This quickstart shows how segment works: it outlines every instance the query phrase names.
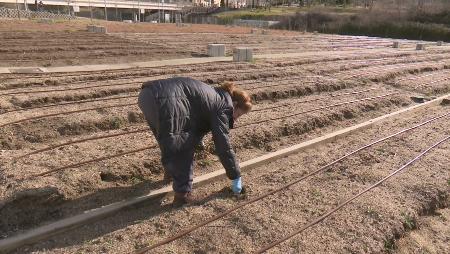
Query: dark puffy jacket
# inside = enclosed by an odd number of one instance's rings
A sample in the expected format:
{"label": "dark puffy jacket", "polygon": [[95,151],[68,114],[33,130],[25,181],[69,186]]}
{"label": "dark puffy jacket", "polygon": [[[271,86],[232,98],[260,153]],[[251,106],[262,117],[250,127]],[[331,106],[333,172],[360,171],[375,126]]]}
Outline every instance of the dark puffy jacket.
{"label": "dark puffy jacket", "polygon": [[177,159],[173,157],[180,152],[192,151],[206,133],[211,131],[215,145],[216,152],[219,157],[229,179],[235,179],[240,177],[240,169],[234,152],[231,146],[229,138],[229,128],[232,128],[233,122],[233,104],[229,93],[219,88],[214,88],[197,80],[181,77],[151,81],[143,84],[143,89],[150,89],[156,100],[156,106],[159,113],[159,122],[157,132],[157,139],[161,149],[163,158]]}

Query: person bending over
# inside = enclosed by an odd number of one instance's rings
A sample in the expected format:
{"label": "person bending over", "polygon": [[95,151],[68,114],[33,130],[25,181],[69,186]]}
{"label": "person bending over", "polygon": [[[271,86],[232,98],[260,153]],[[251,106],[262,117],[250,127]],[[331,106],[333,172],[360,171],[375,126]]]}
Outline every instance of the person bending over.
{"label": "person bending over", "polygon": [[139,95],[138,104],[143,113],[146,120],[157,141],[161,151],[161,161],[166,174],[172,178],[172,186],[175,193],[173,204],[177,206],[195,202],[196,198],[192,195],[193,165],[195,148],[206,134],[211,131],[217,154],[226,172],[227,177],[231,180],[231,189],[236,194],[240,194],[243,189],[239,165],[229,139],[229,131],[237,119],[251,110],[252,104],[250,96],[230,82],[226,82],[215,88],[195,79],[183,77],[172,78],[145,82]]}

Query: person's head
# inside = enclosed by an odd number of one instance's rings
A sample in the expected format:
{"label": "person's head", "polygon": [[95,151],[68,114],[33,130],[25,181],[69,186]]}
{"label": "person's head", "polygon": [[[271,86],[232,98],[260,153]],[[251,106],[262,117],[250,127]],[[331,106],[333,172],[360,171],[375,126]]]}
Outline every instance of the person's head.
{"label": "person's head", "polygon": [[251,98],[248,94],[248,93],[238,88],[237,88],[235,84],[231,82],[225,82],[220,84],[220,88],[221,88],[229,93],[232,99],[233,103],[234,110],[233,111],[233,116],[234,120],[247,113],[251,110],[252,106]]}

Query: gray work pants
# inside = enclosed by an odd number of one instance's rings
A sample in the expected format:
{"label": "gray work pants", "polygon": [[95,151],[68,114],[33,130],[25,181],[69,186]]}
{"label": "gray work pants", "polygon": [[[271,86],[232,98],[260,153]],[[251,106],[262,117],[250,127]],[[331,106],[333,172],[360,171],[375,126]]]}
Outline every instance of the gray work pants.
{"label": "gray work pants", "polygon": [[169,154],[162,152],[168,149],[162,149],[163,144],[159,141],[160,128],[159,127],[159,108],[157,102],[150,89],[143,88],[140,93],[138,100],[138,104],[144,116],[160,147],[162,156],[161,159],[162,164],[166,172],[172,177],[173,181],[172,185],[175,192],[191,192],[192,188],[193,174],[194,148],[185,151],[181,151],[174,154]]}

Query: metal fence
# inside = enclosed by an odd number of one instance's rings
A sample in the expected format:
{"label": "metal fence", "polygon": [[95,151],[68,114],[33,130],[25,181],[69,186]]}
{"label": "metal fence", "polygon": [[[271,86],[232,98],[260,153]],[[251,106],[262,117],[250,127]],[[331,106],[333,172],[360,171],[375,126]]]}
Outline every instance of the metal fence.
{"label": "metal fence", "polygon": [[0,18],[21,19],[19,18],[38,19],[54,19],[65,20],[76,19],[77,17],[69,15],[63,14],[58,14],[47,12],[38,12],[27,10],[12,9],[8,8],[0,7]]}

